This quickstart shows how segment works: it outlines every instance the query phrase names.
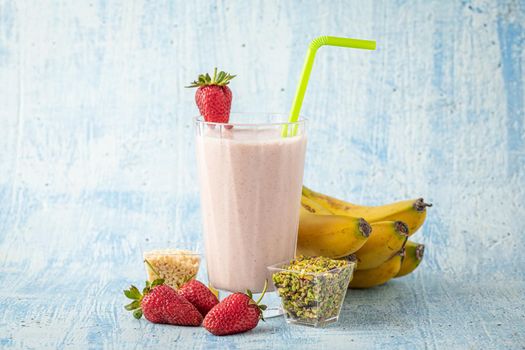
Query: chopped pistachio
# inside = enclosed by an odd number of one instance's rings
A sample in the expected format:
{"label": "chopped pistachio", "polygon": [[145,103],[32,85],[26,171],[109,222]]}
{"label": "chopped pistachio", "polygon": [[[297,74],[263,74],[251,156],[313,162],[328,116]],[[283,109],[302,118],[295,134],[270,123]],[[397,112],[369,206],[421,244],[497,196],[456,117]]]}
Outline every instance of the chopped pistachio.
{"label": "chopped pistachio", "polygon": [[348,261],[342,260],[336,260],[324,257],[308,257],[300,256],[281,267],[284,271],[275,272],[271,277],[282,300],[283,307],[288,317],[307,323],[320,323],[337,317],[353,271],[352,265]]}

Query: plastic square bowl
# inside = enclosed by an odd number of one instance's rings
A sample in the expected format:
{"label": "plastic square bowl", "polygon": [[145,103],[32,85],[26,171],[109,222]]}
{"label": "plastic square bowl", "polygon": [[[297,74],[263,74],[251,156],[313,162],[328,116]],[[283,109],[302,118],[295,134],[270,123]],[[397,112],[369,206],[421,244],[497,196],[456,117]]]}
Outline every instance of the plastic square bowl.
{"label": "plastic square bowl", "polygon": [[158,278],[163,278],[166,284],[175,289],[179,288],[185,282],[196,277],[199,270],[201,259],[201,254],[190,250],[170,248],[161,248],[151,249],[143,250],[143,257],[148,279],[151,282]]}
{"label": "plastic square bowl", "polygon": [[[304,325],[316,327],[322,327],[338,321],[341,308],[356,264],[347,260],[337,260],[338,268],[328,268],[324,271],[308,272],[309,268],[298,269],[289,262],[283,262],[268,267],[272,275],[272,281],[281,300],[282,307],[287,323]],[[299,257],[291,261],[301,261],[303,265],[315,262],[316,257]]]}

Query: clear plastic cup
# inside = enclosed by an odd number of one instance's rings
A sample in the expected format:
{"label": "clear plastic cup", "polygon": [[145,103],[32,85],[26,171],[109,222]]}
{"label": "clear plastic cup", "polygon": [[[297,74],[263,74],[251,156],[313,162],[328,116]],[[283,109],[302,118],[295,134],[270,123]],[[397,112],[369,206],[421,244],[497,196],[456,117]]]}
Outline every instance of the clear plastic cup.
{"label": "clear plastic cup", "polygon": [[186,249],[186,246],[179,245],[149,244],[143,251],[143,255],[144,263],[148,279],[151,283],[154,279],[163,278],[166,284],[176,289],[189,280],[196,278],[198,273],[201,262],[201,254],[195,250]]}
{"label": "clear plastic cup", "polygon": [[341,308],[356,264],[348,260],[343,260],[345,265],[325,271],[308,272],[291,268],[289,261],[267,267],[272,274],[272,281],[277,292],[281,299],[281,306],[287,323],[304,325],[316,327],[322,327],[338,321]]}

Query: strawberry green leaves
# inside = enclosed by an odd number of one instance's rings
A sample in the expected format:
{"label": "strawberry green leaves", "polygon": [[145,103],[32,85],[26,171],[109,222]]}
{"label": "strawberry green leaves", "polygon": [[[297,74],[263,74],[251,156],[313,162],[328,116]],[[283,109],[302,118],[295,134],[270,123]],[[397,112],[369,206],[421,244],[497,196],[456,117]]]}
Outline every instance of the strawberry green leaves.
{"label": "strawberry green leaves", "polygon": [[143,314],[141,307],[141,303],[143,299],[147,294],[151,292],[151,290],[157,286],[164,284],[164,279],[160,278],[150,283],[149,280],[145,282],[146,286],[143,289],[142,294],[136,286],[131,285],[129,289],[123,291],[125,296],[134,301],[124,306],[127,311],[133,311],[133,315],[136,319],[140,319]]}
{"label": "strawberry green leaves", "polygon": [[141,308],[134,310],[133,315],[135,319],[140,319],[142,317],[143,313]]}
{"label": "strawberry green leaves", "polygon": [[[132,285],[131,286],[128,290],[124,290],[124,294],[125,296],[133,301],[125,306],[125,309],[129,311],[133,311],[133,315],[136,319],[140,319],[142,317],[141,302],[143,298],[143,295],[136,286]],[[149,282],[146,283],[149,284]],[[149,288],[148,291],[149,293]]]}
{"label": "strawberry green leaves", "polygon": [[140,308],[140,301],[138,300],[136,300],[131,303],[126,305],[125,304],[125,309],[129,311],[136,310],[134,309]]}
{"label": "strawberry green leaves", "polygon": [[217,69],[215,66],[213,77],[210,77],[209,73],[199,75],[197,80],[193,81],[187,88],[191,88],[211,85],[224,86],[229,84],[229,82],[237,75],[232,75],[223,71],[217,73]]}
{"label": "strawberry green leaves", "polygon": [[138,300],[141,298],[141,294],[137,287],[136,287],[133,285],[132,284],[129,290],[124,290],[124,295],[130,299]]}

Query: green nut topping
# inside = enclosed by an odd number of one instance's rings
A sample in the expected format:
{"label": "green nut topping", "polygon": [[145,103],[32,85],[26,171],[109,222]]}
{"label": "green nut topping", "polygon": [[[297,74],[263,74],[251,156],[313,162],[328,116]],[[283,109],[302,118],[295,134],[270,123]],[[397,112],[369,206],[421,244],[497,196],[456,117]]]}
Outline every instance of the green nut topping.
{"label": "green nut topping", "polygon": [[321,323],[337,317],[353,271],[353,265],[345,260],[336,260],[324,257],[309,257],[299,256],[286,265],[282,266],[283,271],[277,272],[271,276],[282,301],[283,307],[288,317],[308,323]]}

